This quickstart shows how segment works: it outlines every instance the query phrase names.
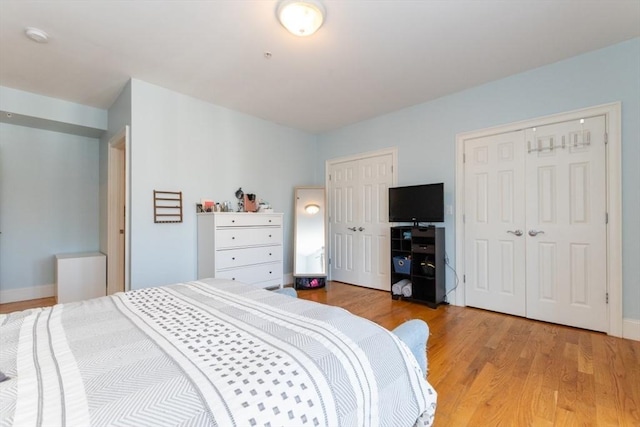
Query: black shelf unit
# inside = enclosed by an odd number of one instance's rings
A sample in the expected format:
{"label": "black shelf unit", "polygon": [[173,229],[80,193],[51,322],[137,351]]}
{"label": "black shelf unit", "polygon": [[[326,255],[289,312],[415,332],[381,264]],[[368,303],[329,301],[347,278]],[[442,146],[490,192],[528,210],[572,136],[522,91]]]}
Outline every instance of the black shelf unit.
{"label": "black shelf unit", "polygon": [[[432,308],[436,308],[440,303],[444,302],[445,292],[445,229],[441,227],[391,226],[391,272],[392,298],[416,302],[425,304]],[[410,280],[412,287],[411,297],[393,294],[393,284],[404,279]],[[404,261],[404,269],[398,266],[397,259],[394,263],[396,256],[411,261],[408,270],[406,261]]]}

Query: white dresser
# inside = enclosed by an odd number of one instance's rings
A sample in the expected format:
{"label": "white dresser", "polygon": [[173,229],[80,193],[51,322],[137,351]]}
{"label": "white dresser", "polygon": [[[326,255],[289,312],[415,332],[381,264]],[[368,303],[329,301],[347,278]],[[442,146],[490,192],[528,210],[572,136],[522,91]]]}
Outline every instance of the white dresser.
{"label": "white dresser", "polygon": [[211,277],[231,279],[263,288],[283,287],[283,217],[282,213],[249,213],[216,212],[197,214],[198,233],[197,237],[198,253],[198,279]]}

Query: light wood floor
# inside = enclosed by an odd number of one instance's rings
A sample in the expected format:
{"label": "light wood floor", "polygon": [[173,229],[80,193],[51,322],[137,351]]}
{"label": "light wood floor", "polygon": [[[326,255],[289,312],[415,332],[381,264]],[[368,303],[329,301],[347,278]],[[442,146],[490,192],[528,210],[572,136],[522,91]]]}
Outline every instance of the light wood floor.
{"label": "light wood floor", "polygon": [[[299,297],[341,307],[390,329],[411,318],[421,318],[429,324],[431,334],[428,345],[429,372],[428,379],[438,393],[438,407],[435,427],[481,426],[640,426],[640,342],[609,337],[603,334],[539,322],[471,308],[441,306],[435,310],[418,304],[392,300],[388,293],[332,282],[327,289],[299,291]],[[50,298],[28,302],[0,305],[0,313],[33,307],[53,305],[55,301]]]}
{"label": "light wood floor", "polygon": [[465,426],[640,426],[640,342],[610,337],[604,334],[530,320],[477,309],[442,305],[435,310],[418,304],[392,300],[387,292],[330,282],[328,292],[322,289],[299,291],[299,297],[341,307],[390,329],[411,318],[421,318],[429,324],[431,334],[428,342],[429,380],[438,393],[438,406],[435,427]]}
{"label": "light wood floor", "polygon": [[56,302],[55,297],[47,297],[49,298],[44,298],[32,300],[15,302],[11,303],[0,304],[0,314],[10,313],[16,311],[20,311],[32,308],[53,306]]}

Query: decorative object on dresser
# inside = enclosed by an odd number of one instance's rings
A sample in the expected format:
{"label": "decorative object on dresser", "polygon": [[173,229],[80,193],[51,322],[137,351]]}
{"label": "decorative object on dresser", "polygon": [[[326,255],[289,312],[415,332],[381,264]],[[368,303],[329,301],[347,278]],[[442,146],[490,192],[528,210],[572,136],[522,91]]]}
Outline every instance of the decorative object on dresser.
{"label": "decorative object on dresser", "polygon": [[244,210],[247,212],[257,212],[258,210],[258,206],[257,199],[255,194],[249,194],[244,194]]}
{"label": "decorative object on dresser", "polygon": [[391,286],[393,299],[403,299],[423,303],[434,309],[445,300],[445,229],[441,227],[396,226],[391,228]]}
{"label": "decorative object on dresser", "polygon": [[260,288],[283,287],[283,213],[258,213],[214,212],[197,214],[197,236],[198,260],[197,273],[198,279],[214,277],[240,281]]}
{"label": "decorative object on dresser", "polygon": [[241,187],[235,192],[235,196],[238,200],[238,205],[237,212],[244,212],[244,193]]}

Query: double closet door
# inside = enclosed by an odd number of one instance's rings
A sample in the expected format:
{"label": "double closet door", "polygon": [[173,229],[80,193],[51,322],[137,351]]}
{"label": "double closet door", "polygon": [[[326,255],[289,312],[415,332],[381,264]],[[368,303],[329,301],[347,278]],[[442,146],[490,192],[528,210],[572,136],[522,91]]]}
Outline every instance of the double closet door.
{"label": "double closet door", "polygon": [[606,125],[604,115],[474,139],[465,142],[464,153],[465,259],[466,305],[561,324],[601,331],[607,330],[606,233]]}
{"label": "double closet door", "polygon": [[389,253],[388,188],[394,185],[393,170],[393,153],[383,153],[354,160],[336,161],[328,165],[329,180],[330,240],[331,247],[330,264],[331,280],[339,281],[382,290],[390,291],[389,270],[390,266]]}

